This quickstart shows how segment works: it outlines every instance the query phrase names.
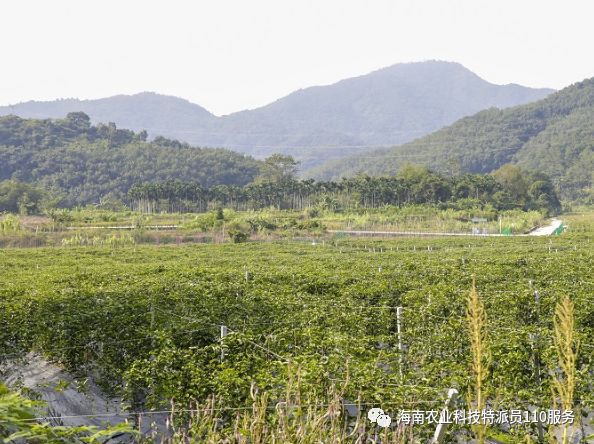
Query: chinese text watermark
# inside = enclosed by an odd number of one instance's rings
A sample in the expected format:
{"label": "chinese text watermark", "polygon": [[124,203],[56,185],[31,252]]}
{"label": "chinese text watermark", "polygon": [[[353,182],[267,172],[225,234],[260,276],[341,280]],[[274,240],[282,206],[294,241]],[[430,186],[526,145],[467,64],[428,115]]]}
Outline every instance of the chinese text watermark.
{"label": "chinese text watermark", "polygon": [[[523,424],[538,423],[553,425],[573,424],[575,417],[573,410],[564,410],[552,409],[537,411],[531,411],[515,409],[507,410],[493,410],[489,409],[477,410],[446,410],[400,410],[394,417],[394,422],[398,424],[411,425],[434,424],[460,424],[464,425],[485,424],[489,425],[498,424],[519,425]],[[380,408],[374,408],[368,411],[368,419],[382,427],[389,427],[392,422],[392,417],[388,415]]]}

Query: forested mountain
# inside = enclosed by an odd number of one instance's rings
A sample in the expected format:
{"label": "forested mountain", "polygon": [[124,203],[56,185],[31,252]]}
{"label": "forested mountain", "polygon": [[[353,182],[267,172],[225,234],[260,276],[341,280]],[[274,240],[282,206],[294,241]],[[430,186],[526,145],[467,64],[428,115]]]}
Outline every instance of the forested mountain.
{"label": "forested mountain", "polygon": [[130,96],[126,95],[119,95],[107,98],[92,100],[64,99],[46,102],[31,101],[9,106],[0,107],[0,115],[15,115],[25,118],[41,119],[50,118],[64,118],[69,112],[83,112],[91,117],[91,122],[95,124],[113,122],[119,127],[136,131],[148,130],[150,137],[163,136],[191,142],[191,137],[186,137],[186,132],[190,131],[195,127],[206,127],[217,118],[203,108],[186,100],[170,96],[165,96],[146,92]]}
{"label": "forested mountain", "polygon": [[387,150],[379,150],[364,156],[356,156],[330,163],[310,173],[314,177],[327,179],[352,175],[362,172],[374,175],[393,174],[405,163],[412,162],[426,165],[435,170],[454,174],[462,171],[480,173],[490,172],[507,163],[515,163],[526,169],[541,172],[551,177],[564,197],[591,198],[594,166],[594,78],[570,86],[537,102],[502,110],[490,109],[462,119],[450,126],[412,142]]}
{"label": "forested mountain", "polygon": [[504,108],[540,99],[553,91],[546,89],[533,89],[515,85],[495,85],[487,82],[457,63],[430,61],[395,65],[361,76],[344,80],[331,85],[311,87],[297,91],[266,106],[217,117],[202,108],[181,99],[149,93],[81,101],[71,99],[48,102],[28,102],[0,108],[0,114],[14,114],[24,117],[42,117],[63,118],[68,112],[83,111],[91,116],[92,122],[115,122],[118,126],[138,131],[146,128],[151,138],[159,135],[178,139],[195,145],[224,147],[263,158],[275,152],[290,154],[302,162],[302,169],[307,169],[329,159],[338,158],[375,147],[403,143],[427,134],[453,122],[459,118],[490,107]]}
{"label": "forested mountain", "polygon": [[374,178],[361,176],[350,180],[318,182],[296,179],[297,163],[289,156],[275,154],[262,161],[223,149],[196,148],[174,140],[158,137],[150,143],[146,141],[147,133],[118,129],[115,124],[92,126],[86,113],[68,113],[66,119],[24,119],[14,116],[0,117],[0,211],[19,212],[25,214],[38,213],[49,207],[108,202],[118,205],[123,201],[145,211],[178,211],[183,210],[204,211],[214,206],[223,206],[238,209],[258,209],[273,206],[280,208],[302,209],[314,205],[332,208],[352,206],[359,208],[374,208],[386,205],[429,204],[473,206],[490,205],[497,209],[513,208],[558,210],[559,203],[552,185],[544,175],[524,173],[520,168],[507,165],[489,176],[465,175],[450,177],[431,172],[424,167],[409,165],[400,170],[396,178]]}
{"label": "forested mountain", "polygon": [[63,205],[94,203],[110,197],[121,198],[135,183],[163,181],[175,179],[197,182],[206,187],[221,184],[232,185],[244,185],[252,181],[260,172],[261,162],[238,153],[222,149],[197,148],[172,140],[159,137],[151,142],[146,141],[146,132],[137,133],[127,130],[118,129],[115,124],[92,126],[87,115],[83,113],[70,113],[65,119],[53,120],[28,120],[13,116],[0,117],[0,182],[11,179],[23,182],[31,182],[41,186],[55,196],[61,197]]}

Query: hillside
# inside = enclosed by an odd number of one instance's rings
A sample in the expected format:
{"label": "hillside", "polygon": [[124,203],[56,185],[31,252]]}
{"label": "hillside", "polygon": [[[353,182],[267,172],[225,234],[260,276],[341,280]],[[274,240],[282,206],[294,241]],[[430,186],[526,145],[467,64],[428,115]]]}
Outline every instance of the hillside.
{"label": "hillside", "polygon": [[327,179],[353,175],[361,172],[376,175],[393,174],[406,162],[423,164],[438,171],[453,173],[464,171],[479,173],[488,173],[509,162],[550,175],[565,196],[584,196],[591,192],[594,161],[594,78],[573,85],[537,102],[502,110],[490,109],[462,119],[452,125],[409,143],[387,150],[379,150],[365,156],[356,156],[330,163],[310,172],[310,176]]}
{"label": "hillside", "polygon": [[118,126],[134,130],[146,129],[151,137],[160,135],[181,140],[195,145],[225,147],[262,158],[274,152],[291,154],[301,161],[303,169],[313,167],[328,159],[338,158],[375,147],[404,143],[427,134],[453,122],[462,117],[490,107],[504,108],[540,99],[551,93],[549,89],[533,89],[515,85],[494,85],[480,78],[460,64],[440,61],[416,63],[398,64],[364,75],[340,81],[330,85],[302,89],[265,106],[220,117],[215,116],[199,106],[178,98],[148,93],[81,101],[73,99],[44,102],[28,102],[0,108],[0,115],[13,114],[29,118],[63,118],[68,112],[82,111],[88,114],[94,123],[115,122]]}
{"label": "hillside", "polygon": [[252,181],[260,172],[260,162],[238,153],[222,149],[197,148],[161,137],[151,142],[146,141],[146,133],[119,129],[113,124],[92,126],[85,113],[71,113],[65,119],[53,120],[24,119],[14,116],[0,117],[0,181],[14,179],[24,182],[34,182],[61,199],[64,205],[95,203],[108,197],[121,198],[133,184],[144,182],[156,182],[176,179],[197,182],[206,187],[220,184],[233,185],[244,185]]}
{"label": "hillside", "polygon": [[200,106],[180,98],[145,92],[130,96],[126,95],[120,95],[94,100],[63,99],[47,102],[29,101],[10,106],[0,107],[0,115],[7,115],[12,114],[25,118],[41,119],[50,118],[64,118],[69,112],[83,112],[91,117],[91,122],[95,124],[113,122],[119,127],[136,131],[147,130],[151,136],[158,136],[171,137],[185,140],[184,135],[185,131],[195,126],[204,126],[217,118]]}

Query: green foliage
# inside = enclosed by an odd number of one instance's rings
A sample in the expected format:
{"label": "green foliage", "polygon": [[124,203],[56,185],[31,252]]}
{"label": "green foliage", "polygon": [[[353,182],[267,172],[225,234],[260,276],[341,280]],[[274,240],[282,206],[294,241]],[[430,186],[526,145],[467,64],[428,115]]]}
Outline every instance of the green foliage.
{"label": "green foliage", "polygon": [[66,209],[49,209],[46,213],[51,219],[55,223],[59,224],[63,224],[74,221],[75,219],[71,211],[69,211]]}
{"label": "green foliage", "polygon": [[[365,403],[362,410],[379,405],[395,412],[402,408],[428,410],[443,405],[445,389],[453,387],[466,394],[470,385],[471,341],[464,333],[468,292],[474,275],[487,316],[483,327],[489,336],[490,366],[485,382],[493,391],[490,396],[501,409],[551,408],[552,376],[535,379],[533,333],[543,339],[539,351],[543,368],[556,368],[554,313],[557,301],[565,294],[572,294],[575,317],[575,337],[584,347],[594,345],[594,287],[588,278],[594,258],[591,214],[567,219],[569,232],[550,238],[468,238],[326,239],[325,243],[277,241],[265,243],[177,246],[139,246],[3,250],[0,265],[0,355],[25,353],[33,348],[78,374],[92,373],[108,392],[122,396],[136,409],[168,409],[173,398],[177,408],[194,408],[216,398],[216,420],[204,420],[223,436],[233,436],[236,416],[252,409],[252,386],[269,415],[261,421],[272,430],[281,430],[279,411],[293,377],[299,376],[299,390],[288,409],[333,402],[330,388],[340,384],[343,399]],[[585,409],[590,409],[593,354],[580,351],[576,358],[574,399]],[[399,353],[395,307],[404,306],[402,322],[404,353]],[[415,427],[415,438],[425,443],[433,428]],[[531,430],[520,428],[507,433],[517,441]],[[230,334],[220,342],[220,325],[228,325]],[[180,412],[177,425],[188,426],[189,418]],[[226,228],[242,215],[226,215]],[[406,208],[410,217],[420,208]],[[541,293],[538,302],[534,296],[535,288]],[[221,363],[221,346],[226,356]]]}
{"label": "green foliage", "polygon": [[19,217],[9,214],[4,216],[0,220],[0,233],[4,234],[8,234],[20,232],[22,228]]}
{"label": "green foliage", "polygon": [[492,206],[497,209],[532,209],[555,213],[560,210],[560,204],[551,182],[545,176],[529,174],[514,166],[508,165],[497,171],[492,176],[470,175],[450,177],[431,172],[423,167],[408,165],[395,177],[378,177],[360,176],[335,182],[317,182],[306,180],[285,179],[281,181],[256,183],[242,187],[219,185],[207,189],[196,183],[173,181],[158,183],[137,184],[128,193],[132,206],[140,211],[154,212],[181,209],[200,212],[208,209],[225,207],[237,210],[258,210],[269,208],[301,210],[313,207],[325,211],[346,211],[356,208],[379,208],[386,205],[407,206],[417,204],[440,205],[444,207]]}
{"label": "green foliage", "polygon": [[[126,200],[142,212],[204,212],[211,208],[256,209],[271,207],[301,209],[316,205],[325,210],[337,210],[359,206],[375,208],[387,204],[435,203],[452,202],[471,197],[501,209],[514,207],[544,209],[555,212],[560,206],[552,184],[544,175],[531,175],[521,170],[516,184],[502,178],[506,167],[494,175],[501,180],[495,181],[478,175],[448,176],[432,172],[423,167],[407,164],[396,177],[376,177],[361,176],[337,182],[318,182],[294,179],[297,163],[289,156],[274,154],[262,163],[229,151],[197,148],[162,138],[149,143],[131,131],[117,129],[115,125],[91,126],[84,114],[78,113],[61,120],[26,120],[11,116],[0,118],[0,180],[6,179],[0,186],[0,211],[19,212],[23,214],[37,213],[60,200],[62,206],[96,203],[98,208],[121,211]],[[36,185],[59,197],[51,200]]]}
{"label": "green foliage", "polygon": [[[45,102],[28,102],[0,108],[0,114],[16,113],[25,116],[61,117],[71,110],[85,111],[97,122],[115,122],[123,128],[144,128],[152,135],[168,134],[190,143],[205,146],[227,146],[262,159],[276,152],[293,155],[307,169],[324,161],[362,152],[362,148],[404,143],[434,131],[462,117],[490,107],[504,108],[541,99],[553,90],[527,88],[516,85],[494,85],[483,80],[459,64],[439,61],[399,64],[335,84],[298,91],[261,108],[217,117],[199,106],[178,98],[145,92],[129,96],[123,95],[95,100],[81,100],[71,99]],[[173,148],[182,144],[176,141],[168,141]],[[141,140],[147,136],[146,131],[137,134]]]}
{"label": "green foliage", "polygon": [[44,205],[47,201],[47,196],[42,190],[32,185],[15,180],[8,180],[4,181],[0,181],[0,212],[10,212],[24,215],[40,213]]}
{"label": "green foliage", "polygon": [[249,237],[249,226],[246,224],[239,221],[233,221],[226,226],[226,230],[229,236],[233,243],[241,243],[247,241]]}
{"label": "green foliage", "polygon": [[251,231],[255,232],[269,230],[275,230],[279,227],[277,224],[264,216],[257,216],[255,217],[247,218],[246,221],[249,224]]}
{"label": "green foliage", "polygon": [[563,199],[573,199],[584,202],[592,202],[594,161],[594,78],[570,86],[537,102],[502,110],[493,108],[462,119],[453,124],[434,133],[393,149],[380,151],[371,156],[365,154],[333,162],[312,172],[312,176],[328,179],[354,175],[361,172],[374,175],[395,173],[404,164],[412,160],[441,172],[455,175],[462,171],[477,173],[490,173],[508,163],[514,163],[529,171],[539,172],[550,177]]}
{"label": "green foliage", "polygon": [[209,231],[218,228],[222,227],[224,220],[224,213],[223,215],[223,219],[219,219],[220,215],[218,211],[195,215],[193,219],[189,222],[186,223],[182,226],[186,229],[192,230]]}
{"label": "green foliage", "polygon": [[[0,117],[0,180],[15,179],[22,182],[35,183],[54,194],[63,197],[61,204],[67,206],[90,203],[113,202],[123,197],[134,184],[143,181],[162,181],[170,179],[195,180],[208,187],[218,184],[243,185],[252,181],[259,174],[261,162],[227,150],[198,148],[161,138],[151,143],[145,141],[141,135],[128,130],[117,129],[114,124],[90,126],[88,118],[81,113],[74,113],[65,119],[47,120],[22,119],[14,116]],[[31,211],[37,211],[37,199],[28,191],[24,205]],[[2,208],[3,191],[0,187],[0,212]],[[23,201],[23,191],[18,194]],[[12,198],[8,205],[15,205]],[[10,187],[15,187],[15,183],[9,183]],[[11,207],[8,211],[19,211]]]}
{"label": "green foliage", "polygon": [[135,229],[137,230],[141,230],[146,226],[150,219],[147,216],[143,215],[137,215],[133,220],[133,224]]}
{"label": "green foliage", "polygon": [[266,182],[280,183],[294,178],[297,172],[298,161],[297,163],[291,156],[280,154],[273,154],[262,163],[260,175],[254,180],[258,183]]}
{"label": "green foliage", "polygon": [[122,424],[99,430],[97,427],[80,426],[76,427],[52,426],[47,423],[41,423],[34,419],[41,410],[42,403],[29,400],[18,393],[10,392],[4,385],[0,384],[0,444],[28,442],[53,444],[64,443],[78,443],[99,444],[116,435],[124,434],[137,435],[129,424]]}
{"label": "green foliage", "polygon": [[81,233],[77,233],[72,236],[67,238],[63,238],[61,242],[63,246],[100,246],[105,245],[113,248],[131,245],[136,243],[134,236],[128,233],[118,234],[113,234],[105,236],[96,236],[90,237]]}

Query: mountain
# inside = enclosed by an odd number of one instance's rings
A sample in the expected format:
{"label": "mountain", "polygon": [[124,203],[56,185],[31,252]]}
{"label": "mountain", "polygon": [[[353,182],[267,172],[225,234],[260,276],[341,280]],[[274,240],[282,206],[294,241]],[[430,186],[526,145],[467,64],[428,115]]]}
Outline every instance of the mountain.
{"label": "mountain", "polygon": [[423,164],[437,171],[455,173],[464,171],[476,173],[488,173],[507,163],[514,163],[528,170],[537,171],[551,177],[564,198],[592,198],[592,184],[594,168],[594,77],[570,86],[537,102],[501,110],[490,109],[462,119],[449,126],[409,143],[386,150],[378,150],[363,156],[355,156],[331,162],[310,172],[312,177],[329,179],[363,173],[374,175],[394,174],[405,163]]}
{"label": "mountain", "polygon": [[184,141],[195,145],[224,147],[259,157],[265,157],[275,152],[290,154],[302,161],[302,168],[307,169],[329,159],[338,158],[375,147],[400,144],[427,134],[453,122],[462,117],[490,107],[504,108],[540,99],[551,93],[550,89],[535,89],[514,85],[494,85],[480,78],[460,64],[440,61],[429,61],[394,65],[365,75],[340,81],[331,85],[302,89],[265,106],[220,117],[216,117],[203,108],[181,99],[152,93],[143,93],[130,96],[118,96],[96,100],[80,100],[71,99],[48,102],[28,102],[0,108],[0,115],[13,114],[30,118],[60,118],[73,111],[82,111],[91,116],[92,122],[115,122],[118,126],[135,130],[146,129],[151,137],[159,135]]}
{"label": "mountain", "polygon": [[91,117],[92,123],[104,123],[113,122],[119,127],[136,131],[147,130],[151,136],[173,137],[185,141],[184,133],[194,127],[200,127],[207,126],[216,120],[216,117],[200,106],[183,99],[147,92],[131,95],[121,95],[93,100],[61,99],[47,102],[31,101],[9,106],[0,107],[0,116],[12,114],[25,118],[41,119],[50,118],[64,118],[69,112],[83,112]]}
{"label": "mountain", "polygon": [[146,141],[146,133],[117,128],[114,124],[92,126],[87,115],[81,112],[69,113],[65,119],[25,119],[15,116],[0,117],[0,182],[11,180],[36,184],[56,196],[61,197],[62,204],[68,206],[98,202],[102,199],[111,198],[121,199],[133,185],[148,182],[163,182],[173,180],[197,182],[206,187],[224,184],[242,186],[253,181],[260,173],[262,162],[226,149],[198,148],[160,137],[151,142]]}

